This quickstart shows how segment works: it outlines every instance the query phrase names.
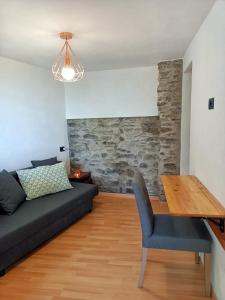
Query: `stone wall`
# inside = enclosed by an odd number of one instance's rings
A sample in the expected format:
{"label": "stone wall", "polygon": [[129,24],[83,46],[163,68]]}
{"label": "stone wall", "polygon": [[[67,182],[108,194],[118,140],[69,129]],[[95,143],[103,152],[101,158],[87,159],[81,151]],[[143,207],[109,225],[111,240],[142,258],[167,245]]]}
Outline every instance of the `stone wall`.
{"label": "stone wall", "polygon": [[[174,175],[180,173],[180,140],[181,118],[182,90],[183,60],[176,60],[174,61],[170,61],[162,62],[158,64],[159,75],[158,79],[159,83],[158,88],[158,99],[157,103],[159,112],[160,123],[159,138],[160,142],[159,163],[159,171],[158,169],[159,176],[163,174]],[[165,198],[162,186],[159,179],[159,194],[161,199]]]}
{"label": "stone wall", "polygon": [[158,195],[158,165],[159,143],[159,117],[134,117],[132,118],[115,118],[93,119],[84,119],[68,120],[68,130],[70,150],[70,158],[73,163],[77,162],[81,164],[83,170],[91,171],[93,180],[99,187],[100,191],[124,193],[128,193],[132,192],[131,186],[134,173],[132,167],[138,167],[143,174],[145,178],[148,190],[151,195]]}
{"label": "stone wall", "polygon": [[180,174],[180,137],[181,115],[182,91],[182,60],[176,60],[159,63],[158,66],[159,71],[158,102],[159,117],[110,118],[68,120],[68,131],[70,150],[70,156],[72,163],[80,163],[84,171],[91,171],[94,182],[99,186],[100,191],[124,193],[128,193],[132,192],[131,184],[133,175],[133,167],[137,167],[144,175],[148,190],[151,195],[159,195],[162,201],[164,198],[164,192],[159,177],[163,174]]}

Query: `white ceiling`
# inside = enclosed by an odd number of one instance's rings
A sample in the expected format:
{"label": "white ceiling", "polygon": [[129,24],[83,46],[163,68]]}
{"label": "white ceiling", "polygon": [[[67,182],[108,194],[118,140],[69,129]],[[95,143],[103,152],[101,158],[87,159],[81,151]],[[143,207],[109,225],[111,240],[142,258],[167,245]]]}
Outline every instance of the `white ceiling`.
{"label": "white ceiling", "polygon": [[62,41],[58,38],[57,33],[61,31],[72,31],[75,37],[72,41],[73,48],[77,53],[86,70],[95,70],[121,68],[154,65],[159,61],[178,58],[182,57],[185,50],[211,8],[215,0],[47,0],[0,0],[0,55],[43,67],[50,68],[62,45]]}

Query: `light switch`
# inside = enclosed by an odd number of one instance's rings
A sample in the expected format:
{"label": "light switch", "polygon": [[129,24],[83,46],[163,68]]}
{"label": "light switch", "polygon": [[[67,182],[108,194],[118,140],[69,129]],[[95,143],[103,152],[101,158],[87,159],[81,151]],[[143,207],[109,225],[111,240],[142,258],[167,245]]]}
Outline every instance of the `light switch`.
{"label": "light switch", "polygon": [[214,109],[214,98],[210,98],[208,102],[208,108],[209,110]]}

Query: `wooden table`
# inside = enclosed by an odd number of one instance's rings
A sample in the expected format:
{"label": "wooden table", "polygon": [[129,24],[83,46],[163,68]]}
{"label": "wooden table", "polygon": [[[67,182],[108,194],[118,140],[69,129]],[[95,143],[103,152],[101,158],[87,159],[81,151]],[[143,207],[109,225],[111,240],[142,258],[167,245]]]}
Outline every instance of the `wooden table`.
{"label": "wooden table", "polygon": [[218,201],[195,176],[160,176],[163,184],[168,205],[170,214],[177,216],[202,217],[209,218],[225,218],[225,209]]}
{"label": "wooden table", "polygon": [[[210,225],[214,232],[216,234],[220,241],[225,246],[225,242],[224,232],[221,232],[215,224],[216,222],[220,227],[221,231],[224,231],[225,208],[219,202],[195,176],[172,176],[161,176],[161,180],[164,188],[165,194],[167,201],[170,214],[175,216],[192,217],[204,218],[210,220],[211,220]],[[219,219],[219,222],[213,220],[215,219]]]}

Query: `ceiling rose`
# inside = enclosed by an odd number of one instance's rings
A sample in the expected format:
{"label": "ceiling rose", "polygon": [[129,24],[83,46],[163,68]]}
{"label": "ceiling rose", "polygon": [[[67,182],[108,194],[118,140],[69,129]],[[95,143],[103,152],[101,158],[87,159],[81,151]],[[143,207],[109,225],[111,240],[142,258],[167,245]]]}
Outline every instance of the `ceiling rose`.
{"label": "ceiling rose", "polygon": [[52,67],[52,72],[55,80],[58,80],[64,82],[74,82],[82,79],[84,75],[84,69],[82,65],[78,61],[77,57],[71,47],[68,40],[72,39],[73,35],[72,33],[68,32],[60,32],[59,35],[61,39],[65,40],[64,44],[57,57],[55,62]]}

